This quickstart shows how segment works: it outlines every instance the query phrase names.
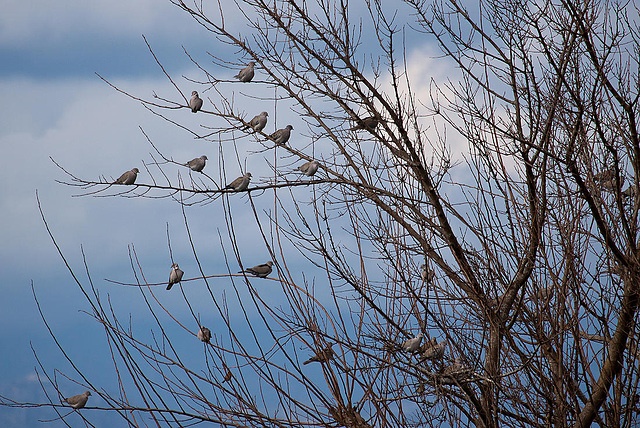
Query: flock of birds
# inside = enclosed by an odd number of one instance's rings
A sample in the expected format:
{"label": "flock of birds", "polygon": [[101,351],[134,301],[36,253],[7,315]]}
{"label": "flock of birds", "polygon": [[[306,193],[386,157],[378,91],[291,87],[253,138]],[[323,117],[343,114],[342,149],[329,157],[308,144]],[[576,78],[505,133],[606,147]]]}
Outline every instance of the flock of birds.
{"label": "flock of birds", "polygon": [[[266,127],[268,119],[268,112],[264,111],[251,119],[242,129],[261,133]],[[251,178],[251,173],[247,172],[225,186],[224,189],[233,192],[242,192],[248,189]],[[244,270],[237,273],[247,273],[260,278],[266,278],[272,271],[273,261],[267,262]],[[357,120],[356,126],[348,128],[352,131],[363,130],[372,131],[377,127],[380,121],[377,115]],[[284,128],[280,129],[269,135],[269,139],[278,145],[284,145],[289,139],[294,126],[288,125]],[[328,343],[328,345],[302,364],[304,365],[314,362],[328,362],[334,355],[332,348],[333,343]],[[75,409],[80,409],[85,406],[91,394],[90,390],[63,400]],[[138,167],[125,172],[111,184],[124,185],[134,185],[139,171]],[[179,267],[178,263],[172,263],[168,284],[165,289],[170,290],[174,285],[181,282],[184,273]],[[255,62],[252,61],[234,77],[243,82],[250,82],[255,75]],[[313,176],[318,170],[321,164],[315,160],[311,160],[298,167],[296,170],[309,177]],[[195,172],[202,172],[208,159],[206,154],[189,161],[183,164]],[[204,103],[197,91],[193,91],[189,103],[189,107],[194,114],[202,109]],[[207,344],[211,339],[211,330],[201,325],[196,337]],[[419,338],[409,339],[403,346],[407,351],[418,347],[423,335],[420,333]],[[435,344],[443,349],[434,355],[444,354],[444,343]],[[223,381],[228,381],[231,377],[231,373],[228,369]]]}

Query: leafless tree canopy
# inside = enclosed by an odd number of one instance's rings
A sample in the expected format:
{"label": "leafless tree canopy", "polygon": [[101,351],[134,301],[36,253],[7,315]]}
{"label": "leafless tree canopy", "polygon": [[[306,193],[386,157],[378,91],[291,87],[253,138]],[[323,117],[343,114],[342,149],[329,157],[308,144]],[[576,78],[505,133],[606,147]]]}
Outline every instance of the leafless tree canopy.
{"label": "leafless tree canopy", "polygon": [[[185,425],[209,420],[223,426],[326,427],[517,426],[636,426],[639,422],[638,300],[640,288],[639,214],[640,144],[638,135],[639,53],[638,10],[633,2],[485,1],[467,9],[457,1],[353,2],[332,0],[248,1],[228,2],[172,2],[210,32],[211,42],[226,48],[207,52],[206,61],[185,49],[186,58],[201,73],[198,81],[164,72],[176,91],[147,98],[126,88],[115,88],[208,145],[210,167],[196,173],[158,150],[151,132],[142,131],[155,150],[133,186],[117,185],[112,178],[79,178],[67,169],[67,181],[85,195],[166,198],[166,203],[215,207],[220,214],[220,255],[228,270],[213,272],[192,248],[201,271],[184,273],[190,287],[206,290],[206,299],[196,301],[179,285],[187,311],[175,316],[160,303],[165,284],[148,284],[133,252],[131,266],[145,301],[144,310],[134,316],[154,318],[153,338],[143,340],[96,292],[104,286],[79,282],[110,345],[120,388],[116,392],[91,383],[90,372],[75,377],[131,425]],[[253,244],[274,262],[266,280],[241,271],[250,267],[237,237],[249,220],[257,231]],[[254,173],[246,191],[225,186],[246,171],[246,158],[261,159],[270,175]],[[426,63],[452,70],[447,77],[411,74],[411,52],[418,50]],[[271,104],[266,129],[254,131],[252,101]],[[231,76],[255,61],[255,78],[247,83]],[[314,159],[321,163],[316,174],[308,177],[295,169]],[[194,117],[188,102],[195,88],[205,103]],[[421,333],[424,337],[416,352],[404,351],[403,343]],[[201,324],[210,328],[213,336],[208,344],[195,339]],[[272,132],[293,124],[289,140],[281,143]],[[84,409],[69,417],[91,418],[91,398]],[[184,117],[200,118],[200,127],[182,125]],[[441,54],[421,49],[428,44],[438,44]],[[227,294],[212,283],[228,283]],[[184,357],[204,349],[196,361]],[[253,150],[239,150],[248,140]],[[232,58],[215,52],[235,52]]]}

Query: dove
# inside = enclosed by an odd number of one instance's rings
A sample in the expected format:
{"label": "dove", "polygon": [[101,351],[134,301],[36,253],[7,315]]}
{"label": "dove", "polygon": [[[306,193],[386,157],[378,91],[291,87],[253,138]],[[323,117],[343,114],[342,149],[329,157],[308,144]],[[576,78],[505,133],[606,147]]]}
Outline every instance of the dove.
{"label": "dove", "polygon": [[422,280],[427,282],[430,283],[434,280],[435,276],[435,272],[427,268],[426,264],[422,264],[421,267],[421,276]]}
{"label": "dove", "polygon": [[265,127],[267,122],[268,112],[264,111],[257,115],[248,123],[248,127],[245,127],[245,129],[252,128],[254,132],[258,132],[263,130]]}
{"label": "dove", "polygon": [[413,338],[409,339],[408,339],[404,342],[402,346],[403,350],[407,351],[408,352],[414,352],[418,350],[423,336],[422,332],[421,332]]}
{"label": "dove", "polygon": [[189,106],[194,114],[195,113],[197,112],[201,109],[203,104],[203,99],[199,98],[198,93],[197,91],[192,91],[192,96],[189,102]]}
{"label": "dove", "polygon": [[270,138],[277,144],[283,144],[287,142],[289,140],[290,136],[290,132],[294,129],[291,125],[287,125],[285,128],[277,130],[272,135],[271,133]]}
{"label": "dove", "polygon": [[139,172],[138,168],[133,168],[133,169],[122,174],[113,184],[117,184],[130,185],[134,184],[135,181]]}
{"label": "dove", "polygon": [[462,361],[462,359],[458,357],[455,360],[453,364],[444,368],[442,372],[443,375],[455,381],[459,381],[463,380],[469,376],[470,370]]}
{"label": "dove", "polygon": [[226,373],[225,376],[223,380],[223,384],[224,383],[230,380],[232,377],[233,376],[231,371],[225,366]]}
{"label": "dove", "polygon": [[272,271],[273,261],[269,261],[264,264],[258,265],[237,273],[241,273],[245,272],[256,276],[260,278],[266,278]]}
{"label": "dove", "polygon": [[90,391],[86,391],[82,394],[76,395],[62,400],[70,405],[75,409],[79,409],[84,408],[88,400],[88,397],[92,395]]}
{"label": "dove", "polygon": [[173,262],[172,267],[170,274],[168,285],[166,289],[170,290],[174,284],[181,282],[184,273],[183,271],[179,269],[178,263],[174,263]]}
{"label": "dove", "polygon": [[356,125],[349,129],[349,130],[353,131],[358,130],[364,130],[373,131],[377,126],[380,120],[375,116],[371,116],[363,119],[358,119]]}
{"label": "dove", "polygon": [[443,357],[445,349],[447,345],[447,340],[438,343],[437,339],[433,338],[428,341],[423,349],[422,358],[430,360],[437,360]]}
{"label": "dove", "polygon": [[211,335],[211,331],[207,328],[203,326],[200,326],[200,328],[197,334],[197,338],[201,341],[206,343],[210,343],[209,342],[212,336]]}
{"label": "dove", "polygon": [[254,69],[255,63],[256,62],[250,61],[247,66],[243,69],[236,75],[234,77],[239,79],[240,81],[245,82],[250,82],[253,78],[255,73]]}
{"label": "dove", "polygon": [[196,172],[202,172],[202,171],[206,164],[206,160],[208,160],[207,156],[203,154],[200,158],[195,158],[187,162],[186,165],[187,166],[192,170]]}
{"label": "dove", "polygon": [[318,169],[320,164],[318,161],[315,160],[307,162],[298,168],[297,169],[307,176],[312,176],[316,173]]}
{"label": "dove", "polygon": [[227,185],[224,189],[230,189],[233,191],[238,192],[246,190],[248,188],[251,177],[251,173],[247,173],[242,176],[237,178]]}
{"label": "dove", "polygon": [[333,356],[333,351],[332,349],[333,343],[329,342],[326,348],[318,352],[313,356],[303,363],[304,366],[312,362],[328,362]]}

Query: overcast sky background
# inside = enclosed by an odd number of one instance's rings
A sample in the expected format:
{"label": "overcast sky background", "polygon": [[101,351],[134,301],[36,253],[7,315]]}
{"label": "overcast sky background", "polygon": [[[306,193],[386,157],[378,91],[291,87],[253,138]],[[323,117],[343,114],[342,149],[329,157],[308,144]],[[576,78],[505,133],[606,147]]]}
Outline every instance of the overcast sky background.
{"label": "overcast sky background", "polygon": [[[103,330],[82,311],[89,309],[47,234],[37,206],[36,190],[51,231],[77,275],[86,281],[81,252],[83,248],[94,283],[114,300],[122,314],[136,314],[137,290],[106,283],[103,278],[132,282],[128,250],[133,243],[149,282],[166,281],[171,261],[167,247],[166,227],[169,223],[174,256],[188,276],[195,270],[179,204],[167,200],[73,197],[78,191],[55,182],[66,178],[49,157],[84,178],[115,177],[134,167],[140,168],[139,182],[150,182],[141,164],[149,161],[152,149],[140,131],[141,126],[166,154],[183,161],[205,154],[211,159],[206,169],[216,178],[217,145],[193,139],[189,134],[149,113],[141,104],[113,90],[93,73],[97,72],[123,89],[148,99],[154,91],[176,99],[176,94],[151,57],[141,36],[145,35],[156,53],[186,95],[195,88],[179,76],[200,77],[182,51],[182,45],[201,60],[215,45],[216,55],[240,62],[233,50],[212,42],[211,35],[168,1],[146,0],[61,0],[4,0],[0,22],[0,142],[5,160],[0,176],[3,183],[1,190],[0,261],[5,280],[0,285],[3,297],[0,301],[0,368],[0,394],[19,400],[36,402],[44,400],[35,375],[32,344],[48,370],[70,371],[39,317],[31,289],[32,283],[52,329],[73,358],[79,361],[96,382],[109,374],[92,364],[94,354],[106,352]],[[219,203],[187,209],[191,228],[199,231],[195,241],[211,273],[226,266],[220,259],[219,229],[211,226],[211,218],[218,215]],[[409,70],[415,78],[414,89],[427,88],[430,77],[449,73],[444,65],[437,67],[424,57],[429,48],[424,43],[409,52]],[[15,427],[40,426],[36,420],[56,417],[50,409],[23,411],[0,408],[0,419]],[[266,249],[251,244],[253,229],[249,226],[238,239],[245,244],[246,265],[268,261]],[[250,156],[245,163],[256,179],[261,171],[267,171],[260,156]],[[279,112],[280,128],[290,120],[297,132],[303,133],[303,123],[292,114]],[[60,379],[67,397],[85,389]],[[203,115],[192,115],[184,109],[182,120],[194,125]],[[229,0],[227,12],[228,23],[234,23],[235,4]],[[241,211],[246,204],[246,197],[232,201],[234,207]],[[237,163],[226,168],[229,175],[241,174]],[[256,113],[269,107],[246,104]],[[98,398],[92,397],[91,405],[104,405]],[[223,77],[233,75],[227,70],[219,70]],[[276,129],[272,120],[266,130]]]}

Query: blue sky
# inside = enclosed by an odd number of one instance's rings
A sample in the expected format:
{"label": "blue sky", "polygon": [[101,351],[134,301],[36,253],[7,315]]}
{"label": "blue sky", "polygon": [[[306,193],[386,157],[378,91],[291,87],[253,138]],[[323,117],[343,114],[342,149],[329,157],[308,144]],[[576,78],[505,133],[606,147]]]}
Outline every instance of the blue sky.
{"label": "blue sky", "polygon": [[[123,313],[136,313],[135,289],[106,284],[103,279],[132,281],[128,251],[133,243],[150,282],[166,281],[171,263],[165,231],[169,223],[173,253],[188,277],[195,269],[179,205],[166,200],[72,197],[79,192],[56,182],[66,178],[49,157],[83,178],[117,177],[123,172],[150,160],[151,148],[138,127],[142,127],[166,154],[185,161],[204,154],[217,159],[217,146],[194,140],[190,135],[152,115],[138,103],[116,92],[93,74],[98,72],[121,88],[147,98],[155,91],[176,96],[146,48],[141,35],[145,35],[169,72],[177,78],[183,92],[189,94],[193,88],[180,75],[198,76],[182,51],[182,45],[199,58],[206,58],[205,51],[213,48],[210,35],[169,2],[112,0],[87,1],[7,0],[0,18],[0,142],[5,160],[0,176],[3,183],[0,200],[4,220],[0,225],[0,266],[5,273],[0,304],[1,337],[0,358],[0,393],[26,401],[44,400],[33,371],[36,363],[30,347],[31,343],[49,369],[70,369],[54,346],[38,314],[31,290],[32,283],[51,326],[70,353],[91,373],[100,378],[100,368],[93,365],[94,355],[106,352],[101,329],[84,312],[88,307],[47,234],[37,206],[36,190],[50,228],[77,275],[86,280],[81,249],[84,253],[93,280]],[[219,257],[221,226],[210,224],[217,208],[214,204],[186,209],[192,229],[200,231],[194,239],[211,272],[225,268]],[[19,411],[0,408],[0,419],[5,418],[11,426],[39,426],[37,420],[55,417],[51,410]],[[238,236],[250,266],[268,260],[266,249],[252,244],[256,229],[247,225]],[[424,51],[417,52],[414,74],[424,79],[414,83],[414,89],[429,85],[424,72]],[[246,160],[247,168],[256,174],[265,163],[258,155]],[[241,214],[235,219],[242,224],[246,199],[239,198],[231,203]],[[63,381],[65,394],[74,395],[85,389]],[[234,59],[234,52],[217,46],[217,55]],[[282,127],[289,119],[299,131],[293,115],[282,114]],[[184,120],[193,126],[200,117],[184,116]],[[240,173],[237,163],[228,168],[228,174]],[[143,172],[138,179],[145,183],[149,179]],[[257,112],[267,108],[250,105]],[[227,14],[236,8],[231,2]],[[235,17],[226,16],[232,26]],[[94,405],[105,404],[93,398]]]}

